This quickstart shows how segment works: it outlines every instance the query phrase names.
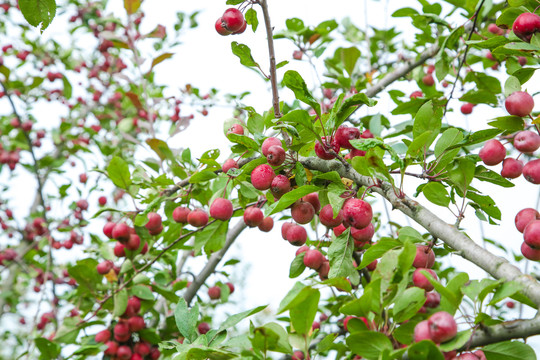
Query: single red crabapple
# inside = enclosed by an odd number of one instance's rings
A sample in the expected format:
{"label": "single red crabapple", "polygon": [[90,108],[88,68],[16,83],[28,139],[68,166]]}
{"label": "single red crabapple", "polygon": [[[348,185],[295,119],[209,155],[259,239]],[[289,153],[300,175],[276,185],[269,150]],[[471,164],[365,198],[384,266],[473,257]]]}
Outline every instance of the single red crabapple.
{"label": "single red crabapple", "polygon": [[350,149],[355,148],[351,145],[350,140],[356,139],[360,139],[360,132],[358,128],[352,127],[348,127],[343,125],[338,127],[334,136],[334,140],[341,148]]}
{"label": "single red crabapple", "polygon": [[293,59],[297,60],[301,60],[303,56],[303,52],[300,50],[297,50],[293,51]]}
{"label": "single red crabapple", "polygon": [[109,259],[98,264],[96,268],[98,273],[102,275],[108,274],[112,269],[113,267],[113,263]]}
{"label": "single red crabapple", "polygon": [[471,114],[473,110],[474,104],[468,103],[466,103],[461,106],[461,110],[462,114]]}
{"label": "single red crabapple", "polygon": [[514,137],[513,146],[519,151],[523,153],[531,153],[537,150],[540,146],[540,135],[531,131],[525,130],[517,133]]}
{"label": "single red crabapple", "polygon": [[302,245],[302,246],[298,248],[295,254],[295,256],[297,256],[308,251],[310,249],[309,246],[305,245]]}
{"label": "single red crabapple", "polygon": [[219,35],[226,36],[231,34],[232,32],[227,29],[224,27],[224,23],[221,17],[219,18],[218,18],[215,24],[215,28]]}
{"label": "single red crabapple", "polygon": [[524,240],[526,244],[535,249],[540,249],[540,220],[532,220],[525,228],[523,234]]}
{"label": "single red crabapple", "polygon": [[175,208],[172,215],[173,215],[173,220],[178,223],[186,223],[189,221],[187,220],[189,213],[190,215],[191,210],[185,207],[180,206],[176,208]]}
{"label": "single red crabapple", "polygon": [[516,228],[519,232],[523,233],[524,230],[529,223],[535,220],[539,220],[540,218],[540,213],[536,210],[532,208],[525,208],[518,212],[515,217],[515,224]]}
{"label": "single red crabapple", "polygon": [[144,360],[142,355],[141,355],[137,353],[133,353],[130,359],[131,360]]}
{"label": "single red crabapple", "polygon": [[141,355],[141,356],[145,356],[149,354],[151,349],[150,344],[149,344],[145,342],[139,342],[134,345],[134,352]]}
{"label": "single red crabapple", "polygon": [[319,250],[313,249],[309,249],[311,250],[307,250],[304,256],[303,261],[305,266],[315,270],[318,270],[322,265],[325,259],[321,252]]}
{"label": "single red crabapple", "polygon": [[521,176],[523,169],[524,166],[522,161],[521,160],[517,160],[513,158],[505,158],[503,162],[501,173],[501,176],[513,179],[518,177]]}
{"label": "single red crabapple", "polygon": [[128,325],[131,332],[137,332],[145,328],[146,326],[143,317],[139,316],[133,316],[128,319]]}
{"label": "single red crabapple", "polygon": [[127,224],[123,223],[120,223],[116,224],[112,231],[113,238],[123,243],[127,242],[129,239],[131,233],[131,229],[130,228]]}
{"label": "single red crabapple", "polygon": [[455,359],[460,360],[479,360],[479,358],[475,355],[472,353],[462,353]]}
{"label": "single red crabapple", "polygon": [[530,42],[532,37],[534,33],[540,31],[540,16],[533,13],[525,12],[517,17],[513,24],[512,29],[515,35],[525,42]]}
{"label": "single red crabapple", "polygon": [[515,303],[512,301],[507,301],[505,304],[507,308],[512,309],[515,307]]}
{"label": "single red crabapple", "polygon": [[435,82],[432,74],[426,74],[422,79],[423,84],[427,86],[433,86]]}
{"label": "single red crabapple", "polygon": [[238,169],[239,167],[237,162],[233,159],[227,159],[224,163],[222,167],[222,169],[223,173],[227,174],[230,169],[233,168]]}
{"label": "single red crabapple", "polygon": [[199,209],[195,209],[189,213],[187,217],[187,222],[192,226],[196,227],[200,227],[204,226],[208,223],[209,217],[205,210]]}
{"label": "single red crabapple", "polygon": [[138,250],[140,246],[141,242],[141,240],[139,236],[135,234],[131,234],[128,241],[125,244],[126,249],[133,251]]}
{"label": "single red crabapple", "polygon": [[310,193],[301,198],[301,201],[304,201],[310,203],[313,207],[315,211],[315,213],[319,213],[321,206],[317,191],[312,193]]}
{"label": "single red crabapple", "polygon": [[116,324],[114,328],[114,335],[122,337],[130,334],[129,326],[127,323],[123,322],[120,322]]}
{"label": "single red crabapple", "polygon": [[321,137],[323,144],[322,144],[318,140],[315,144],[315,154],[320,158],[326,160],[330,160],[335,158],[335,155],[330,152],[332,150],[337,154],[340,150],[340,146],[336,143],[334,142],[332,138],[328,139],[328,141],[326,137]]}
{"label": "single red crabapple", "polygon": [[475,354],[479,360],[487,360],[487,359],[483,351],[481,350],[477,350],[472,353]]}
{"label": "single red crabapple", "polygon": [[247,23],[245,20],[243,23],[243,26],[238,30],[234,32],[233,31],[233,35],[238,35],[243,33],[247,28]]}
{"label": "single red crabapple", "polygon": [[292,357],[291,355],[291,360],[304,360],[304,353],[301,351],[294,351]]}
{"label": "single red crabapple", "polygon": [[504,34],[504,30],[500,28],[494,23],[490,23],[488,26],[488,31],[496,35],[500,35]]}
{"label": "single red crabapple", "polygon": [[540,159],[536,159],[526,163],[523,168],[522,174],[526,180],[534,184],[540,184]]}
{"label": "single red crabapple", "polygon": [[320,323],[315,321],[314,321],[312,325],[312,330],[320,329]]}
{"label": "single red crabapple", "polygon": [[434,291],[432,291],[426,293],[426,300],[424,304],[425,307],[431,308],[435,308],[439,306],[441,298],[440,294]]}
{"label": "single red crabapple", "polygon": [[275,146],[283,147],[281,141],[277,138],[273,137],[269,137],[263,141],[261,148],[261,151],[264,157],[268,156],[269,151],[270,147]]}
{"label": "single red crabapple", "polygon": [[523,56],[519,56],[518,59],[518,61],[521,66],[525,66],[527,63],[527,58]]}
{"label": "single red crabapple", "polygon": [[431,338],[429,325],[428,320],[423,320],[416,325],[414,331],[414,342],[419,342],[423,340],[430,340]]}
{"label": "single red crabapple", "polygon": [[157,347],[153,347],[151,350],[150,354],[150,358],[151,360],[155,360],[159,359],[159,358],[161,354],[158,348]]}
{"label": "single red crabapple", "polygon": [[337,237],[338,237],[347,229],[344,225],[343,223],[337,226],[338,227],[333,228],[334,235]]}
{"label": "single red crabapple", "polygon": [[197,329],[200,334],[206,334],[210,329],[209,323],[203,322],[199,324],[198,325]]}
{"label": "single red crabapple", "polygon": [[273,180],[275,176],[274,170],[267,164],[261,164],[254,169],[251,173],[251,182],[254,187],[259,190],[266,190],[270,188]]}
{"label": "single red crabapple", "polygon": [[313,218],[315,214],[315,210],[311,203],[301,200],[294,203],[291,209],[291,215],[293,219],[300,224],[306,224],[310,222]]}
{"label": "single red crabapple", "polygon": [[114,249],[113,251],[115,256],[120,257],[124,257],[126,256],[125,249],[125,245],[119,242],[118,241],[115,245]]}
{"label": "single red crabapple", "polygon": [[109,341],[104,344],[108,347],[107,348],[104,352],[105,355],[113,356],[116,355],[119,346],[117,342],[113,341]]}
{"label": "single red crabapple", "polygon": [[119,346],[116,354],[116,358],[119,360],[130,360],[132,355],[132,353],[131,348],[125,345],[121,345],[123,346]]}
{"label": "single red crabapple", "polygon": [[291,190],[291,185],[289,179],[284,175],[276,175],[272,181],[270,189],[274,197],[277,199],[282,198],[280,197]]}
{"label": "single red crabapple", "polygon": [[503,161],[506,156],[506,151],[505,147],[501,143],[501,142],[495,139],[493,139],[486,142],[483,147],[479,152],[479,156],[484,163],[489,166],[493,166],[498,164]]}
{"label": "single red crabapple", "polygon": [[274,223],[273,219],[270,217],[265,217],[262,222],[258,225],[259,230],[260,230],[264,232],[269,232],[272,230]]}
{"label": "single red crabapple", "polygon": [[98,198],[98,202],[100,206],[105,206],[107,202],[107,198],[105,196],[101,196]]}
{"label": "single red crabapple", "polygon": [[444,311],[442,311],[434,314],[428,319],[430,335],[432,340],[436,343],[442,343],[447,341],[455,337],[457,333],[457,324],[455,320],[452,315]]}
{"label": "single red crabapple", "polygon": [[497,61],[491,52],[492,51],[488,51],[486,55],[486,58],[492,61]]}
{"label": "single red crabapple", "polygon": [[227,134],[227,135],[231,134],[244,135],[244,128],[239,124],[234,124],[228,129]]}
{"label": "single red crabapple", "polygon": [[212,203],[210,207],[210,215],[214,218],[219,220],[226,221],[232,217],[233,213],[233,206],[231,201],[227,199],[221,198],[216,198]]}
{"label": "single red crabapple", "polygon": [[370,223],[368,226],[363,229],[361,229],[351,228],[351,236],[353,237],[355,244],[356,247],[360,247],[364,245],[371,240],[374,234],[375,230],[373,223]]}
{"label": "single red crabapple", "polygon": [[415,258],[413,262],[413,267],[418,268],[432,268],[435,262],[435,255],[433,251],[429,246],[423,245],[419,245],[416,249],[416,254]]}
{"label": "single red crabapple", "polygon": [[344,225],[351,226],[358,229],[362,229],[368,226],[371,222],[373,216],[372,209],[369,203],[361,199],[351,198],[346,200],[343,206],[342,211],[343,221]]}
{"label": "single red crabapple", "polygon": [[534,107],[534,101],[531,95],[526,92],[520,91],[516,91],[507,97],[505,101],[505,107],[509,114],[522,117],[526,116],[530,114]]}
{"label": "single red crabapple", "polygon": [[140,299],[134,296],[133,296],[128,299],[128,303],[126,308],[125,315],[129,317],[137,315],[139,312],[141,307],[141,303]]}
{"label": "single red crabapple", "polygon": [[154,212],[151,212],[147,214],[148,221],[145,225],[146,228],[150,231],[152,231],[158,229],[162,226],[162,219],[160,215]]}
{"label": "single red crabapple", "polygon": [[108,222],[104,225],[103,229],[103,233],[109,238],[112,239],[113,237],[113,230],[116,225],[116,224],[112,222]]}
{"label": "single red crabapple", "polygon": [[244,26],[245,20],[243,15],[238,9],[234,8],[228,8],[224,13],[221,18],[224,24],[224,27],[229,31],[233,33],[239,31]]}
{"label": "single red crabapple", "polygon": [[319,219],[321,223],[325,226],[329,228],[334,228],[338,226],[342,223],[343,219],[341,212],[338,212],[337,216],[334,218],[332,205],[328,204],[321,209],[321,210],[319,214]]}
{"label": "single red crabapple", "polygon": [[267,160],[270,165],[275,166],[280,166],[285,161],[286,155],[285,151],[281,146],[273,145],[268,150]]}
{"label": "single red crabapple", "polygon": [[325,260],[322,264],[318,271],[319,276],[322,281],[327,280],[330,268],[329,261]]}
{"label": "single red crabapple", "polygon": [[435,288],[434,287],[430,282],[426,276],[421,272],[423,271],[427,271],[430,275],[436,279],[438,279],[436,274],[433,270],[425,268],[418,268],[414,270],[413,277],[412,276],[413,283],[415,286],[423,289],[428,292],[433,290]]}
{"label": "single red crabapple", "polygon": [[370,271],[374,271],[376,269],[378,262],[378,260],[376,259],[374,260],[369,264],[365,267]]}
{"label": "single red crabapple", "polygon": [[256,227],[261,224],[264,219],[264,215],[260,208],[259,208],[255,206],[253,206],[246,208],[246,209],[243,216],[245,224],[249,227]]}
{"label": "single red crabapple", "polygon": [[216,300],[221,298],[221,288],[218,286],[213,286],[208,289],[208,294],[210,298],[211,299]]}
{"label": "single red crabapple", "polygon": [[110,330],[106,329],[99,332],[95,335],[95,341],[97,342],[106,343],[110,340],[111,334]]}
{"label": "single red crabapple", "polygon": [[293,225],[289,227],[286,233],[287,240],[293,245],[295,246],[299,246],[304,245],[307,239],[307,233],[305,229],[301,225],[293,224]]}
{"label": "single red crabapple", "polygon": [[366,152],[366,151],[355,149],[353,149],[343,158],[348,159],[353,159],[354,157],[361,156],[365,156]]}

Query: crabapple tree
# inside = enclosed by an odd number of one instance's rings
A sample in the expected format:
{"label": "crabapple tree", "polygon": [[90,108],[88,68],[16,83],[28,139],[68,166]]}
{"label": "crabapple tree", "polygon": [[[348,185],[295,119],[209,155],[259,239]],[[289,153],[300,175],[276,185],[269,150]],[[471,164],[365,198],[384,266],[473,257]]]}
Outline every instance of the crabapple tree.
{"label": "crabapple tree", "polygon": [[[365,1],[364,13],[343,8],[344,17],[311,24],[285,6],[266,0],[223,0],[206,9],[216,21],[201,21],[201,12],[186,12],[181,1],[158,10],[175,21],[169,25],[144,14],[154,4],[137,0],[87,2],[76,0],[0,0],[1,51],[0,56],[0,331],[5,345],[0,350],[0,359],[104,359],[108,360],[313,358],[446,360],[455,359],[536,359],[534,341],[522,341],[540,333],[540,318],[533,315],[540,305],[540,284],[535,276],[540,255],[540,213],[526,200],[539,198],[540,170],[540,118],[535,110],[535,79],[540,51],[540,22],[536,1],[424,0],[395,4],[387,21],[369,22],[377,2]],[[169,85],[159,82],[163,62],[183,67],[183,38],[196,38],[199,30],[212,31],[214,45],[226,43],[230,51],[213,55],[212,61],[235,60],[238,81],[255,71],[262,80],[244,83],[246,92],[237,94],[228,87],[205,89],[194,83]],[[251,309],[242,305],[252,289],[242,289],[239,273],[273,246],[285,249],[272,266],[285,267],[295,283],[275,309],[262,305]],[[200,155],[175,140],[198,123],[228,144],[220,148],[208,139],[195,139],[207,147]],[[228,252],[239,238],[261,241],[260,251],[236,260]],[[495,200],[501,194],[522,206],[511,212]],[[287,15],[285,23],[273,23],[278,11]],[[61,23],[62,34],[48,34],[55,23]],[[486,237],[483,228],[494,229],[495,236]],[[263,44],[264,56],[252,49]]]}

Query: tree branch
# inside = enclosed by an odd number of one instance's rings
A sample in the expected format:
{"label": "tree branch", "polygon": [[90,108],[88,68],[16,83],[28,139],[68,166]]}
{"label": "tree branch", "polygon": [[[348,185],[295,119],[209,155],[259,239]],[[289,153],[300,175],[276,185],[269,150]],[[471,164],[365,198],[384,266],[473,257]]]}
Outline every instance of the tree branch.
{"label": "tree branch", "polygon": [[[396,194],[396,190],[389,182],[381,182],[370,189],[384,197],[392,206],[414,220],[432,235],[441,240],[454,249],[463,257],[481,268],[497,279],[503,279],[520,283],[524,287],[522,292],[536,304],[540,306],[540,284],[532,277],[524,274],[507,260],[495,255],[478,245],[466,235],[453,226],[448,224],[417,202],[405,195],[401,197]],[[328,161],[312,157],[306,158],[302,157],[299,160],[306,168],[323,172],[337,171],[343,177],[351,179],[360,186],[373,186],[373,180],[369,177],[363,176],[350,167],[346,167],[334,160]]]}
{"label": "tree branch", "polygon": [[208,277],[212,274],[219,263],[222,259],[225,254],[236,239],[239,235],[247,226],[243,220],[240,220],[234,227],[229,230],[225,244],[223,248],[219,252],[212,254],[206,265],[196,277],[186,291],[184,298],[187,304],[189,305],[202,285],[203,285]]}

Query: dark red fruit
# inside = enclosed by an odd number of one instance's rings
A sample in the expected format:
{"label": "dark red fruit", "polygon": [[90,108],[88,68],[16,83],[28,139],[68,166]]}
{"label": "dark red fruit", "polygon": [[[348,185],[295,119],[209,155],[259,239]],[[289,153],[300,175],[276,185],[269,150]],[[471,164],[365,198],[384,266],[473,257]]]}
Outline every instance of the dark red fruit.
{"label": "dark red fruit", "polygon": [[221,298],[221,288],[218,286],[213,286],[208,289],[208,294],[210,298],[210,299],[217,300]]}
{"label": "dark red fruit", "polygon": [[286,237],[289,242],[293,245],[296,246],[300,246],[304,245],[307,239],[307,233],[305,229],[300,225],[292,224],[288,229],[286,233]]}
{"label": "dark red fruit", "polygon": [[313,249],[309,249],[311,250],[307,250],[304,256],[303,261],[305,266],[315,270],[318,270],[322,265],[325,259],[321,252],[319,250]]}
{"label": "dark red fruit", "polygon": [[344,204],[342,210],[343,221],[344,225],[351,226],[358,229],[362,229],[366,227],[370,224],[373,217],[372,209],[369,203],[363,200],[355,198],[349,198]]}
{"label": "dark red fruit", "polygon": [[106,329],[99,332],[95,335],[95,341],[97,342],[106,343],[110,340],[111,334],[110,330]]}
{"label": "dark red fruit", "polygon": [[534,184],[540,184],[540,159],[537,159],[527,162],[523,168],[523,175],[526,180]]}
{"label": "dark red fruit", "polygon": [[526,116],[530,114],[534,107],[534,101],[531,95],[526,92],[520,91],[516,91],[507,97],[505,101],[505,107],[509,114],[522,117]]}
{"label": "dark red fruit", "polygon": [[423,245],[419,245],[421,246],[417,246],[415,258],[413,262],[413,267],[418,268],[432,268],[434,264],[435,260],[435,256],[433,250],[429,246]]}
{"label": "dark red fruit", "polygon": [[199,333],[202,334],[206,334],[210,329],[209,323],[203,322],[199,324],[197,328]]}
{"label": "dark red fruit", "polygon": [[116,224],[112,222],[108,222],[104,225],[103,229],[103,233],[109,238],[112,239],[113,237],[113,230],[116,225]]}
{"label": "dark red fruit", "polygon": [[227,159],[222,166],[222,170],[226,175],[231,168],[235,168],[238,169],[239,167],[237,162],[233,159]]}
{"label": "dark red fruit", "polygon": [[446,312],[442,311],[434,314],[428,319],[429,326],[429,330],[431,335],[431,339],[436,343],[442,343],[447,341],[455,337],[457,333],[457,325],[455,320],[452,315]]}
{"label": "dark red fruit", "polygon": [[270,189],[275,198],[278,199],[286,193],[290,191],[291,189],[291,185],[289,179],[284,175],[276,175],[272,181]]}
{"label": "dark red fruit", "polygon": [[145,226],[149,231],[153,231],[159,229],[162,225],[162,219],[160,215],[154,212],[151,212],[147,214],[147,218],[149,219]]}
{"label": "dark red fruit", "polygon": [[173,215],[173,220],[178,223],[187,223],[188,221],[187,219],[189,214],[191,210],[185,207],[180,206],[180,207],[175,208],[172,215]]}
{"label": "dark red fruit", "polygon": [[334,136],[334,140],[341,148],[350,149],[355,148],[351,145],[350,140],[356,139],[360,139],[360,133],[359,129],[352,127],[348,127],[343,125],[338,127]]}
{"label": "dark red fruit", "polygon": [[462,114],[471,114],[473,110],[474,106],[475,105],[470,103],[466,103],[461,106],[461,110]]}
{"label": "dark red fruit", "polygon": [[127,242],[128,241],[131,234],[131,229],[127,224],[123,223],[119,223],[117,224],[116,224],[112,231],[113,238],[123,243]]}
{"label": "dark red fruit", "polygon": [[429,325],[428,320],[424,320],[419,323],[416,326],[414,330],[414,341],[417,342],[424,340],[428,340],[432,338],[431,337],[429,329]]}
{"label": "dark red fruit", "polygon": [[265,217],[262,222],[258,225],[259,230],[260,230],[264,232],[269,232],[272,230],[274,223],[273,219],[270,217]]}
{"label": "dark red fruit", "polygon": [[496,139],[488,140],[479,152],[479,156],[484,163],[489,166],[496,165],[503,161],[506,156],[506,150],[504,146]]}
{"label": "dark red fruit", "polygon": [[188,214],[187,218],[187,222],[191,225],[195,227],[200,227],[204,226],[208,223],[209,217],[205,210],[199,209],[195,209]]}
{"label": "dark red fruit", "polygon": [[341,212],[338,212],[337,216],[334,218],[332,205],[328,204],[321,209],[321,210],[319,214],[319,219],[321,223],[325,226],[329,228],[334,228],[338,226],[342,223],[343,219]]}
{"label": "dark red fruit", "polygon": [[330,152],[332,149],[335,154],[339,153],[340,147],[336,142],[335,143],[331,137],[328,141],[326,137],[322,137],[323,144],[321,144],[318,140],[315,144],[315,148],[314,149],[317,156],[322,159],[326,160],[330,160],[335,158],[335,155]]}
{"label": "dark red fruit", "polygon": [[233,213],[233,206],[231,201],[227,199],[221,198],[216,198],[212,203],[210,207],[210,215],[214,218],[219,220],[226,221],[232,217]]}
{"label": "dark red fruit", "polygon": [[146,326],[143,317],[139,316],[134,316],[128,319],[128,325],[131,332],[137,332],[145,328]]}
{"label": "dark red fruit", "polygon": [[260,208],[259,208],[255,206],[251,206],[246,209],[243,216],[245,224],[249,227],[256,227],[261,224],[264,219],[264,215]]}
{"label": "dark red fruit", "polygon": [[422,79],[423,84],[427,86],[433,86],[435,82],[432,74],[426,74]]}
{"label": "dark red fruit", "polygon": [[524,166],[522,161],[521,160],[517,160],[513,158],[505,158],[503,162],[501,173],[501,176],[513,179],[518,177],[521,176],[523,169]]}
{"label": "dark red fruit", "polygon": [[243,14],[239,10],[235,8],[228,8],[224,13],[221,18],[223,22],[225,28],[232,33],[236,32],[242,29],[244,25],[245,21]]}
{"label": "dark red fruit", "polygon": [[526,258],[533,261],[539,261],[540,259],[540,249],[535,249],[529,246],[527,243],[523,242],[521,246],[521,252],[525,258]]}
{"label": "dark red fruit", "polygon": [[301,200],[294,203],[291,210],[291,215],[293,219],[300,224],[306,224],[310,222],[313,218],[315,214],[315,210],[311,203]]}
{"label": "dark red fruit", "polygon": [[530,42],[532,37],[534,33],[540,31],[540,16],[533,13],[526,12],[519,15],[516,19],[513,24],[512,29],[515,35],[521,39],[526,42]]}
{"label": "dark red fruit", "polygon": [[226,36],[231,34],[232,32],[225,28],[224,25],[223,19],[221,17],[219,18],[218,18],[215,24],[215,28],[219,35]]}
{"label": "dark red fruit", "polygon": [[529,223],[525,228],[523,233],[523,237],[526,244],[535,249],[540,249],[540,220],[534,220]]}
{"label": "dark red fruit", "polygon": [[280,146],[274,145],[269,148],[267,158],[268,163],[273,166],[277,166],[281,165],[285,161],[286,155],[285,150]]}
{"label": "dark red fruit", "polygon": [[433,270],[425,268],[417,268],[414,272],[412,277],[413,283],[416,286],[425,290],[426,291],[430,291],[434,289],[434,287],[430,282],[427,277],[423,274],[422,275],[422,271],[427,271],[430,275],[436,279],[437,279],[437,275],[436,274]]}
{"label": "dark red fruit", "polygon": [[110,270],[112,270],[114,264],[109,259],[98,264],[96,268],[97,268],[97,272],[102,275],[104,275],[110,272]]}
{"label": "dark red fruit", "polygon": [[262,144],[261,149],[262,154],[266,157],[268,155],[270,147],[275,146],[283,147],[281,142],[278,138],[272,137],[268,137],[270,138],[265,139]]}
{"label": "dark red fruit", "polygon": [[270,188],[273,180],[275,176],[274,170],[267,164],[261,164],[254,169],[251,174],[251,182],[254,187],[259,190],[266,190]]}

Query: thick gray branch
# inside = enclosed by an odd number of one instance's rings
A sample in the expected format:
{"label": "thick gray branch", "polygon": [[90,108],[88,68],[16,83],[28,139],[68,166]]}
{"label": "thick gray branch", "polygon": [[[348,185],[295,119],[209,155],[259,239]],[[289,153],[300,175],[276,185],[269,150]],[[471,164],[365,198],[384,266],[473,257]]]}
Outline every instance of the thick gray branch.
{"label": "thick gray branch", "polygon": [[535,335],[540,333],[540,318],[536,317],[536,318],[524,320],[515,320],[487,327],[482,330],[476,330],[472,336],[470,342],[461,349],[459,350],[464,350],[499,342],[514,339],[524,339],[530,336]]}
{"label": "thick gray branch", "polygon": [[206,265],[196,277],[186,291],[184,298],[189,305],[202,285],[204,284],[207,278],[211,275],[230,247],[234,242],[239,235],[246,227],[246,225],[243,220],[240,220],[233,228],[229,229],[224,247],[220,251],[216,253],[212,254]]}
{"label": "thick gray branch", "polygon": [[[400,197],[396,194],[400,191],[389,183],[381,181],[380,186],[375,186],[370,189],[381,195],[392,204],[393,209],[397,209],[415,221],[435,237],[441,240],[454,249],[464,258],[475,264],[497,279],[503,279],[520,283],[525,288],[521,291],[536,304],[540,305],[540,285],[533,277],[523,274],[519,269],[504,258],[495,255],[478,245],[455,227],[445,222],[430,211],[414,200],[404,195]],[[359,185],[364,186],[375,185],[370,177],[362,176],[350,166],[346,166],[335,160],[329,161],[311,157],[309,158],[301,158],[300,161],[306,168],[323,172],[336,171],[343,177],[349,178]]]}

